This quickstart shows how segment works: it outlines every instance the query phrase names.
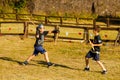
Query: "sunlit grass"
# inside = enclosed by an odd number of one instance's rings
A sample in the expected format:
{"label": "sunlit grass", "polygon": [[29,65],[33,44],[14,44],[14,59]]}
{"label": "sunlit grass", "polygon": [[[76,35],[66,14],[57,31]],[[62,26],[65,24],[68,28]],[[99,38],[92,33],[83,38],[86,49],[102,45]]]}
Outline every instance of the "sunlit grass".
{"label": "sunlit grass", "polygon": [[20,39],[19,36],[1,36],[0,39],[0,80],[119,80],[120,65],[119,60],[120,62],[120,57],[119,52],[120,52],[119,48],[120,48],[119,46],[113,47],[115,46],[102,46],[101,49],[101,60],[107,68],[108,72],[105,76],[100,73],[101,69],[93,60],[90,60],[90,64],[91,70],[90,72],[84,72],[83,70],[85,66],[84,57],[91,47],[87,44],[86,43],[72,42],[63,42],[60,40],[58,40],[57,45],[54,45],[54,43],[52,39],[47,39],[45,42],[44,47],[47,51],[49,53],[49,57],[51,62],[56,63],[56,66],[54,66],[48,69],[44,63],[45,63],[45,61],[43,55],[40,54],[36,57],[30,62],[30,65],[24,66],[20,65],[19,63],[25,61],[28,56],[32,54],[34,48],[33,47],[35,40],[34,38],[27,38],[23,40]]}
{"label": "sunlit grass", "polygon": [[16,23],[2,23],[1,26],[1,33],[14,33],[12,34],[17,33],[15,34],[23,33],[24,29],[23,25],[24,27],[24,24],[20,23],[19,22],[16,26]]}

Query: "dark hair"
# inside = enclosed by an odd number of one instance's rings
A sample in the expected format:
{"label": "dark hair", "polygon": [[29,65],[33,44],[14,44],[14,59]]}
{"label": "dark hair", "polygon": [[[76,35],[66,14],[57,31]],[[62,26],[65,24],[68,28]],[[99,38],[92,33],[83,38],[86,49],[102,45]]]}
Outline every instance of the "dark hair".
{"label": "dark hair", "polygon": [[99,25],[97,25],[92,29],[98,32],[100,32],[101,29]]}

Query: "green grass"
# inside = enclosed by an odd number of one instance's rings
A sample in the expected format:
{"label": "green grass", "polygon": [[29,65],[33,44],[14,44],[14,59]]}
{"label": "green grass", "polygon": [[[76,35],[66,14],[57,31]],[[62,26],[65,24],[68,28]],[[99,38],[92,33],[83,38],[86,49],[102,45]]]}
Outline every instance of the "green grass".
{"label": "green grass", "polygon": [[53,40],[49,39],[47,39],[44,45],[45,48],[49,54],[50,61],[57,64],[57,65],[52,67],[48,69],[46,66],[43,56],[43,55],[40,54],[36,57],[30,62],[30,65],[24,66],[20,65],[19,63],[24,61],[28,56],[32,54],[34,48],[33,47],[35,41],[36,40],[32,38],[32,39],[29,38],[22,40],[17,36],[1,36],[0,39],[0,80],[119,80],[120,73],[119,75],[120,69],[120,57],[119,52],[120,54],[119,46],[113,47],[115,46],[102,46],[101,49],[101,60],[107,68],[108,72],[105,76],[100,73],[101,69],[93,60],[90,60],[90,64],[91,70],[90,72],[84,72],[83,70],[85,65],[84,58],[85,54],[87,53],[90,48],[90,46],[85,44],[86,43],[72,42],[74,43],[66,42],[62,42],[60,39],[55,46]]}

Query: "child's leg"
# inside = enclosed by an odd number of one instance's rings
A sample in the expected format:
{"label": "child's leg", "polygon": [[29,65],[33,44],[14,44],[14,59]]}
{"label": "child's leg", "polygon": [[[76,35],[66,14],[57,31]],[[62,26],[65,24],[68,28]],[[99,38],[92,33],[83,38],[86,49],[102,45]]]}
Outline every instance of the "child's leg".
{"label": "child's leg", "polygon": [[90,70],[89,65],[89,58],[85,58],[86,68],[85,66],[84,71],[89,71]]}
{"label": "child's leg", "polygon": [[48,67],[48,68],[53,65],[55,64],[52,64],[49,60],[48,53],[46,51],[44,54],[44,57],[47,63]]}
{"label": "child's leg", "polygon": [[46,61],[47,62],[51,62],[49,60],[48,53],[46,52],[44,53],[44,57]]}
{"label": "child's leg", "polygon": [[86,54],[85,58],[86,66],[86,68],[89,68],[89,58],[91,58],[93,56],[91,51],[90,51]]}
{"label": "child's leg", "polygon": [[28,57],[26,61],[28,62],[36,56],[33,54],[32,55]]}
{"label": "child's leg", "polygon": [[96,61],[100,66],[102,69],[106,71],[106,69],[103,64],[99,61]]}
{"label": "child's leg", "polygon": [[36,56],[33,54],[27,58],[28,59],[24,61],[23,64],[23,65],[27,65],[30,60]]}
{"label": "child's leg", "polygon": [[89,58],[85,58],[86,66],[86,68],[89,68]]}

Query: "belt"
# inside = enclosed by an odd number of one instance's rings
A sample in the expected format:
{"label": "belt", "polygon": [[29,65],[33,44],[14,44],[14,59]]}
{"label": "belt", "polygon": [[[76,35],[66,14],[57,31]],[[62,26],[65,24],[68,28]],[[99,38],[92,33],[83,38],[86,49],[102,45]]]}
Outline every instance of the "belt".
{"label": "belt", "polygon": [[91,52],[96,54],[100,54],[100,52],[98,51],[92,51],[91,49]]}

